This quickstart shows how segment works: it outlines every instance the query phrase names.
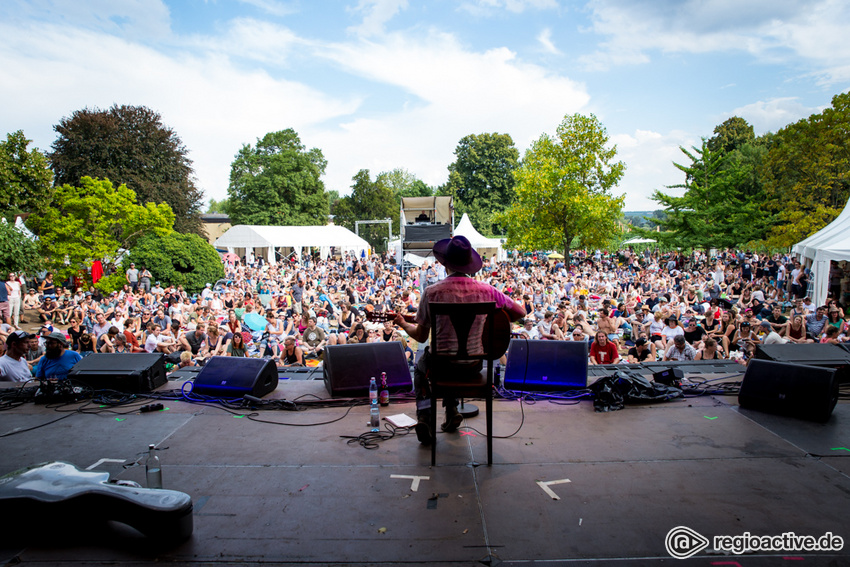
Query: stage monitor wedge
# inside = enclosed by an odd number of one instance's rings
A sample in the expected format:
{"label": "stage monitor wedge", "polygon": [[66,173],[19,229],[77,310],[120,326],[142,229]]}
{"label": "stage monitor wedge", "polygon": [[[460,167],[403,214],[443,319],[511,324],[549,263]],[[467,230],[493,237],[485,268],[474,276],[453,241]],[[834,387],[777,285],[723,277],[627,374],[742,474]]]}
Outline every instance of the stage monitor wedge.
{"label": "stage monitor wedge", "polygon": [[411,373],[401,342],[377,342],[369,343],[326,346],[323,365],[323,376],[326,387],[332,397],[367,397],[370,378],[374,377],[380,382],[381,373],[386,372],[390,392],[412,392],[412,382]]}
{"label": "stage monitor wedge", "polygon": [[130,393],[142,393],[151,391],[167,382],[165,367],[164,354],[147,354],[97,353],[86,356],[75,365],[68,374],[69,378],[85,383],[95,390],[112,390]]}
{"label": "stage monitor wedge", "polygon": [[784,344],[758,345],[755,354],[755,358],[770,361],[832,368],[836,369],[836,378],[839,383],[850,383],[850,352],[840,345],[815,343],[799,344],[788,343]]}
{"label": "stage monitor wedge", "polygon": [[279,380],[277,368],[273,360],[267,359],[235,357],[215,356],[210,358],[194,380],[192,389],[193,393],[221,398],[240,398],[247,394],[260,398],[272,392],[277,388]]}
{"label": "stage monitor wedge", "polygon": [[587,388],[588,370],[588,343],[583,341],[560,341],[512,339],[509,346],[507,364],[504,375],[504,387],[509,390],[522,391],[555,392]]}
{"label": "stage monitor wedge", "polygon": [[838,400],[838,383],[835,369],[828,368],[770,361],[755,358],[750,360],[740,388],[738,399],[740,407],[770,413],[785,415],[818,422],[827,422]]}

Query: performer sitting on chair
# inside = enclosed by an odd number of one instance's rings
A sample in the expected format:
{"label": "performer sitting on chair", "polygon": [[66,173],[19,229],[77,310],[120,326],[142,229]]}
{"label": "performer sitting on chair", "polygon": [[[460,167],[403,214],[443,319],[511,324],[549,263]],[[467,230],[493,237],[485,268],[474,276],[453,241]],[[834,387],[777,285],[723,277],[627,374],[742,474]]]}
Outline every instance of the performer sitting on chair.
{"label": "performer sitting on chair", "polygon": [[[493,287],[470,277],[482,267],[482,260],[465,236],[437,241],[433,248],[434,257],[446,268],[447,278],[427,287],[421,298],[414,323],[407,323],[401,315],[396,316],[394,322],[405,330],[409,336],[420,343],[428,342],[430,330],[429,302],[459,303],[495,302],[495,308],[505,310],[513,322],[525,316],[525,309],[509,297]],[[418,422],[415,427],[418,440],[424,444],[431,444],[430,426],[430,387],[428,376],[431,364],[431,357],[427,347],[414,369],[414,387],[416,391]],[[450,432],[456,431],[462,422],[462,416],[457,412],[457,399],[444,399],[443,404],[446,409],[446,419],[441,427],[443,431]],[[480,360],[475,366],[480,372],[481,366]],[[451,329],[446,329],[446,334],[451,334]]]}

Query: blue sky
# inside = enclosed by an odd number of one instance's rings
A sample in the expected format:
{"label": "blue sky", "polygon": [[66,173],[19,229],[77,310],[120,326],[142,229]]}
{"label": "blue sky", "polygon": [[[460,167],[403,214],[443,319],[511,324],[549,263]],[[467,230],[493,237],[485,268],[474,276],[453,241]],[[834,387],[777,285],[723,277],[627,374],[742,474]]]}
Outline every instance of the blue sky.
{"label": "blue sky", "polygon": [[615,193],[626,195],[626,210],[653,210],[652,191],[683,180],[671,162],[681,160],[680,145],[693,146],[729,116],[743,116],[761,135],[828,107],[833,96],[850,88],[850,3],[843,0],[473,0],[416,2],[412,0],[76,0],[3,0],[0,4],[0,134],[21,129],[44,151],[55,141],[54,124],[75,110],[121,104],[143,105],[157,111],[188,147],[199,185],[208,198],[225,198],[231,161],[238,150],[269,132],[293,127],[307,147],[319,147],[328,161],[325,187],[348,194],[352,177],[362,168],[375,174],[402,167],[430,185],[444,184],[457,142],[469,133],[510,133],[521,153],[544,132],[552,134],[565,114],[594,113],[604,124],[628,170]]}

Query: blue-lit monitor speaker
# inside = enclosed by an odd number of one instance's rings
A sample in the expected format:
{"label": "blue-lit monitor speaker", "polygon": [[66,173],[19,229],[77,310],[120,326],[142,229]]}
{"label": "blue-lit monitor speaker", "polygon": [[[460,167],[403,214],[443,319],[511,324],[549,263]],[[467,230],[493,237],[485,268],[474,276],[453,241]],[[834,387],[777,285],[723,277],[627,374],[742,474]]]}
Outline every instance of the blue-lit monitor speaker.
{"label": "blue-lit monitor speaker", "polygon": [[504,375],[504,387],[508,390],[554,392],[587,388],[588,366],[588,343],[584,341],[560,341],[512,339],[507,354],[507,363]]}
{"label": "blue-lit monitor speaker", "polygon": [[390,392],[410,392],[412,388],[411,372],[401,342],[378,342],[329,346],[325,348],[323,367],[323,376],[326,387],[332,397],[364,397],[368,395],[368,389],[371,377],[375,377],[380,384],[381,372],[386,372]]}
{"label": "blue-lit monitor speaker", "polygon": [[838,399],[838,382],[835,369],[823,367],[769,361],[755,358],[750,360],[740,388],[738,399],[740,407],[760,411],[790,416],[813,421],[822,422],[828,421]]}
{"label": "blue-lit monitor speaker", "polygon": [[165,367],[164,354],[145,354],[97,353],[86,356],[75,365],[69,373],[68,377],[86,384],[95,390],[105,389],[131,393],[149,392],[167,382]]}
{"label": "blue-lit monitor speaker", "polygon": [[213,356],[206,364],[198,374],[194,381],[192,389],[193,393],[221,398],[231,398],[242,397],[247,394],[257,397],[262,397],[272,392],[277,388],[279,380],[276,366],[273,360],[237,357]]}

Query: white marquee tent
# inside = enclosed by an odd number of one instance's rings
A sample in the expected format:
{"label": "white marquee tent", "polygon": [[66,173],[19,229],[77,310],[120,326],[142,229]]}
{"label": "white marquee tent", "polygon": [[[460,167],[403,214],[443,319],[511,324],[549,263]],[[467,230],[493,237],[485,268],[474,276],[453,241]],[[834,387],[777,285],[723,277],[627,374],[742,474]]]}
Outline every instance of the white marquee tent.
{"label": "white marquee tent", "polygon": [[850,200],[838,217],[821,230],[793,246],[792,251],[799,256],[810,261],[813,274],[813,301],[817,306],[825,303],[829,287],[830,267],[830,262],[850,261]]}
{"label": "white marquee tent", "polygon": [[454,231],[455,236],[461,235],[467,238],[479,254],[486,255],[488,259],[495,257],[497,261],[502,261],[506,259],[506,254],[502,247],[500,238],[488,238],[483,236],[475,229],[466,213],[464,213],[460,221]]}
{"label": "white marquee tent", "polygon": [[330,248],[334,247],[338,252],[355,254],[359,257],[363,253],[368,253],[370,247],[369,243],[344,227],[335,225],[317,226],[280,226],[236,225],[229,229],[215,241],[214,246],[244,256],[262,255],[272,264],[275,260],[275,248],[291,248],[300,254],[302,248],[319,248],[323,259],[330,255]]}

